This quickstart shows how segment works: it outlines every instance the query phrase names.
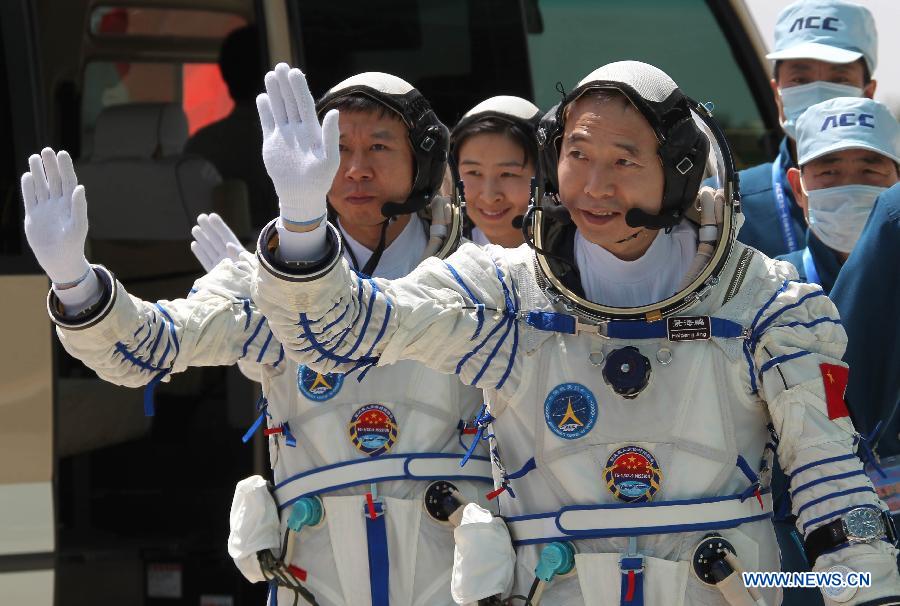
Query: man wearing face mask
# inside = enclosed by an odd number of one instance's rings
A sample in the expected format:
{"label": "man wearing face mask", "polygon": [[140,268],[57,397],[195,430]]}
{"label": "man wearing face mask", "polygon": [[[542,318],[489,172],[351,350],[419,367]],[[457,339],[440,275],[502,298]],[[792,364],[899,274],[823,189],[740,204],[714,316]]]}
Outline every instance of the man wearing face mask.
{"label": "man wearing face mask", "polygon": [[852,254],[842,269],[830,295],[838,308],[849,338],[844,360],[853,367],[846,394],[856,429],[865,435],[871,435],[870,445],[881,458],[882,467],[886,464],[884,457],[900,455],[900,417],[897,413],[900,404],[900,323],[884,321],[893,317],[900,302],[900,284],[894,279],[884,279],[896,273],[896,261],[900,256],[900,183],[879,196]]}
{"label": "man wearing face mask", "polygon": [[900,125],[885,106],[873,100],[857,98],[837,98],[812,106],[797,121],[797,149],[800,168],[790,168],[787,175],[798,205],[802,208],[809,226],[806,248],[777,257],[792,263],[798,270],[801,280],[818,284],[828,293],[859,238],[878,196],[900,180],[898,165],[900,158]]}
{"label": "man wearing face mask", "polygon": [[[898,181],[897,159],[900,152],[900,126],[885,106],[870,99],[853,97],[829,100],[812,106],[798,119],[795,128],[799,168],[788,168],[787,178],[809,226],[804,248],[778,257],[793,264],[797,269],[801,281],[820,285],[826,293],[830,293],[870,214],[876,197]],[[777,503],[776,529],[786,570],[803,571],[808,569],[803,557],[795,547],[797,538],[791,539],[793,520],[787,491],[782,488],[785,479],[778,468],[773,481]],[[807,589],[790,589],[785,592],[784,605],[809,604],[819,596]],[[865,363],[845,358],[856,371]],[[866,436],[872,430],[856,427]],[[854,340],[853,332],[847,327],[850,342]],[[848,406],[853,407],[848,396]]]}
{"label": "man wearing face mask", "polygon": [[745,223],[739,235],[740,241],[772,257],[800,250],[804,246],[806,227],[804,217],[786,176],[788,169],[796,166],[796,121],[809,106],[837,97],[873,97],[877,83],[872,79],[877,57],[877,34],[874,19],[867,8],[840,0],[812,0],[793,3],[780,12],[775,31],[775,50],[766,57],[775,61],[773,78],[770,82],[786,136],[782,141],[775,162],[755,166],[740,172],[739,179]]}

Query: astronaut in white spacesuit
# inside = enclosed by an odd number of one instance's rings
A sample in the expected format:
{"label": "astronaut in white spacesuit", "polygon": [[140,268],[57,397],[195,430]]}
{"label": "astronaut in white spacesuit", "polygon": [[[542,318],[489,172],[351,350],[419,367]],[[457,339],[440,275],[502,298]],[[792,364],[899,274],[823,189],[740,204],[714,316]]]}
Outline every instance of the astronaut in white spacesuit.
{"label": "astronaut in white spacesuit", "polygon": [[[740,216],[728,145],[706,108],[687,99],[665,73],[644,63],[625,61],[603,66],[586,77],[543,122],[540,134],[543,185],[526,217],[531,241],[515,250],[465,244],[446,260],[428,260],[403,279],[366,282],[355,279],[342,255],[343,239],[325,217],[325,189],[313,186],[331,178],[323,160],[332,150],[319,129],[307,124],[306,141],[284,154],[285,165],[269,169],[274,183],[309,183],[297,197],[280,197],[281,216],[261,232],[253,297],[292,359],[322,362],[321,371],[342,371],[368,360],[381,365],[414,359],[485,389],[489,408],[478,421],[489,441],[502,520],[467,506],[459,529],[452,591],[458,603],[524,596],[547,605],[777,604],[779,588],[746,589],[739,571],[779,571],[769,486],[771,452],[775,449],[790,480],[794,509],[814,571],[871,572],[871,587],[830,587],[823,590],[827,604],[899,604],[900,588],[892,526],[855,453],[858,440],[842,398],[848,369],[839,361],[847,340],[833,305],[817,286],[797,282],[793,268],[735,242]],[[258,102],[263,124],[287,122],[265,98]],[[314,227],[289,233],[276,227],[285,219]],[[503,561],[510,539],[515,548],[515,562]],[[698,190],[705,177],[719,188]]]}
{"label": "astronaut in white spacesuit", "polygon": [[518,223],[529,205],[531,189],[537,163],[536,132],[541,113],[537,106],[523,98],[504,95],[484,100],[465,113],[451,131],[450,167],[454,177],[464,195],[466,223],[466,235],[473,243],[481,245],[494,244],[514,248],[523,243],[523,234]]}
{"label": "astronaut in white spacesuit", "polygon": [[[28,240],[54,284],[47,303],[64,347],[111,382],[131,386],[151,384],[194,365],[237,364],[264,387],[256,428],[268,436],[274,488],[257,475],[238,484],[232,509],[229,553],[249,580],[272,582],[269,604],[294,604],[300,599],[321,605],[424,606],[452,604],[449,587],[454,545],[450,514],[466,502],[488,503],[484,496],[492,487],[489,459],[476,453],[463,469],[459,464],[473,438],[470,422],[483,406],[481,391],[411,360],[377,367],[363,360],[355,373],[322,373],[284,358],[284,351],[249,296],[255,260],[217,218],[202,217],[194,251],[210,272],[196,283],[188,299],[150,303],[131,297],[105,268],[88,265],[83,254],[87,225],[84,188],[78,185],[68,154],[47,149],[30,159],[30,172],[22,176]],[[361,283],[376,284],[367,274],[401,277],[427,256],[445,257],[458,246],[462,227],[460,204],[434,196],[446,166],[448,133],[419,92],[403,80],[386,74],[368,73],[348,79],[327,92],[318,105],[334,147],[325,188],[351,262]],[[292,96],[300,83],[281,66],[265,80],[270,99]],[[367,361],[372,354],[355,335],[335,337]],[[318,128],[315,108],[310,104],[301,117]],[[279,151],[268,148],[266,163],[279,162]],[[297,111],[293,100],[282,111]],[[404,178],[401,184],[384,176]]]}

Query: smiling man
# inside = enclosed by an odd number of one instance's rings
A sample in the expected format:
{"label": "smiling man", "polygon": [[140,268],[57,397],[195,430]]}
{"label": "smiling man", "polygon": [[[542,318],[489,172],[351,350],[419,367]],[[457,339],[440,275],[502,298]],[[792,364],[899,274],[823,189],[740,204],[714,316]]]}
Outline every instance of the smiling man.
{"label": "smiling man", "polygon": [[[428,260],[406,277],[369,284],[356,280],[341,257],[342,241],[334,225],[315,235],[278,231],[278,218],[261,232],[253,296],[293,359],[321,362],[320,370],[339,370],[360,363],[359,350],[378,366],[412,359],[485,389],[487,404],[477,434],[489,440],[502,520],[470,504],[457,531],[452,596],[461,605],[501,594],[544,605],[671,604],[776,603],[776,589],[744,589],[736,572],[779,570],[779,552],[773,530],[769,479],[774,448],[791,476],[798,521],[815,571],[870,571],[873,586],[836,595],[846,604],[892,604],[900,600],[900,582],[890,518],[853,453],[856,437],[838,385],[824,382],[846,372],[839,359],[847,339],[838,322],[818,322],[837,314],[820,288],[795,282],[791,265],[769,259],[733,240],[739,223],[731,158],[726,141],[704,107],[691,102],[664,72],[637,61],[606,64],[585,77],[539,130],[541,190],[530,225],[533,241],[516,249],[464,245],[447,260]],[[291,154],[296,159],[269,172],[277,186],[282,177],[319,182],[329,173],[325,158],[334,147],[314,129]],[[325,225],[325,198],[281,199],[281,213]],[[706,176],[723,191],[699,188]],[[258,102],[264,124],[269,110],[264,97]],[[341,340],[344,334],[356,335],[359,348]]]}

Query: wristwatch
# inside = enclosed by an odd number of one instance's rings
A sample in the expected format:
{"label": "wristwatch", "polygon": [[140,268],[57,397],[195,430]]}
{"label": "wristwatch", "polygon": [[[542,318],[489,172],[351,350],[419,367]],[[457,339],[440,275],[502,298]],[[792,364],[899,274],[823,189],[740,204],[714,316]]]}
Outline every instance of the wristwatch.
{"label": "wristwatch", "polygon": [[805,540],[805,548],[808,560],[811,566],[815,563],[817,558],[823,553],[846,543],[865,543],[884,538],[892,544],[896,544],[897,536],[893,521],[889,511],[881,511],[871,507],[857,507],[831,522],[820,527],[809,533]]}

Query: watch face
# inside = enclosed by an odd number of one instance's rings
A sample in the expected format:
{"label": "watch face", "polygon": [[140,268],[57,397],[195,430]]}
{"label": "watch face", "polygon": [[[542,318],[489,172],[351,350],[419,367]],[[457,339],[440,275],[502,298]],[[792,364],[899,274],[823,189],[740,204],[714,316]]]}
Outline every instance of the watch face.
{"label": "watch face", "polygon": [[849,539],[866,540],[870,540],[878,538],[884,535],[884,524],[880,512],[870,508],[856,508],[848,513],[844,518]]}

